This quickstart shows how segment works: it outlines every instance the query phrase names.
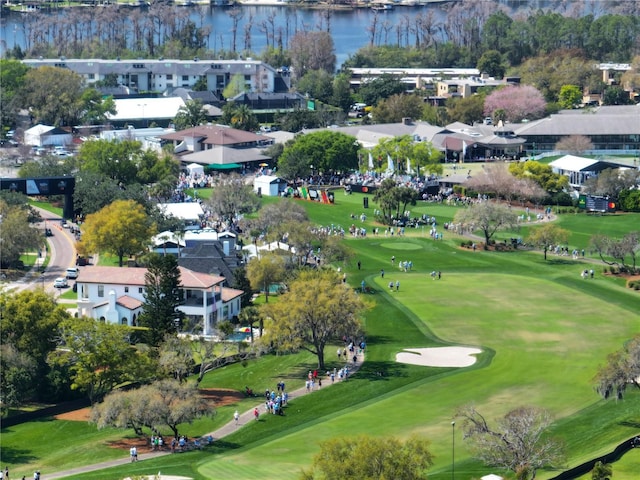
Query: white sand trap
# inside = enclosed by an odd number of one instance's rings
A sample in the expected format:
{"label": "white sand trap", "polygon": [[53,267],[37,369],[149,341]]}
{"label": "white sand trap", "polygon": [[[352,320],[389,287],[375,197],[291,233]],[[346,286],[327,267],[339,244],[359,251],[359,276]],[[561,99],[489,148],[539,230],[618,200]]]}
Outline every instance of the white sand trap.
{"label": "white sand trap", "polygon": [[408,349],[396,354],[396,361],[402,363],[414,365],[440,367],[465,367],[473,365],[476,361],[476,357],[472,355],[482,353],[481,349],[466,347],[438,347],[434,348],[428,348]]}

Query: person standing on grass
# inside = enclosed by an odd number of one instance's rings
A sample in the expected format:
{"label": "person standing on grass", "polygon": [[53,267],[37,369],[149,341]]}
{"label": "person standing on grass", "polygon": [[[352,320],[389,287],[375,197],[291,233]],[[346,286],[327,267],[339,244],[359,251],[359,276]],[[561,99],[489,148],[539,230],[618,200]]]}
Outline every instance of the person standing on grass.
{"label": "person standing on grass", "polygon": [[395,284],[396,292],[399,291],[400,285],[399,279]]}

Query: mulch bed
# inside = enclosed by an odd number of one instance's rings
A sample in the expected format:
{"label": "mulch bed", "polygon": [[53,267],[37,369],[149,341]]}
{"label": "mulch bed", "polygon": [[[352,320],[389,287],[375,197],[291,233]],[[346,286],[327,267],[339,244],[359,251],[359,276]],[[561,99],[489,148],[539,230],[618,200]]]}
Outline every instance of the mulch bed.
{"label": "mulch bed", "polygon": [[[234,390],[224,389],[212,389],[200,389],[200,392],[203,397],[212,402],[217,407],[228,405],[236,403],[246,396],[242,393]],[[146,453],[151,451],[148,438],[142,437],[135,437],[133,438],[124,438],[109,443],[110,448],[111,447],[128,451],[134,445],[140,453]],[[90,418],[90,406],[55,416],[56,419],[71,421],[80,421],[87,422]]]}

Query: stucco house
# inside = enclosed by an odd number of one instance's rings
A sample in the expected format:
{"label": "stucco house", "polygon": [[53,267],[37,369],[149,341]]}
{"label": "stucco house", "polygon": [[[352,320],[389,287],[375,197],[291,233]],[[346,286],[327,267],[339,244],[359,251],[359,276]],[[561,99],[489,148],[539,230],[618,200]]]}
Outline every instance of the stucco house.
{"label": "stucco house", "polygon": [[[146,268],[135,267],[127,268],[96,266],[88,266],[82,268],[76,281],[78,297],[78,314],[106,322],[132,326],[138,326],[139,315],[143,312]],[[243,291],[224,287],[225,277],[195,272],[183,267],[179,267],[184,302],[179,308],[185,315],[184,330],[194,334],[213,335],[218,321],[229,320],[240,313],[241,308],[240,299]]]}

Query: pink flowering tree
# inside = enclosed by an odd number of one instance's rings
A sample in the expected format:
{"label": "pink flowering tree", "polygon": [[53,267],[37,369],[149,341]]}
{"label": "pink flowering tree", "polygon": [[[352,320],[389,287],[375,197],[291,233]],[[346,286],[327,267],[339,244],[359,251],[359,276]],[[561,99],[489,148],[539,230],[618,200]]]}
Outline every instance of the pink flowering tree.
{"label": "pink flowering tree", "polygon": [[523,86],[510,86],[494,91],[486,97],[484,107],[484,114],[487,116],[493,116],[494,112],[498,110],[502,111],[506,120],[512,122],[519,122],[524,119],[534,119],[541,118],[545,111],[546,103],[541,92],[532,86],[525,85]]}

